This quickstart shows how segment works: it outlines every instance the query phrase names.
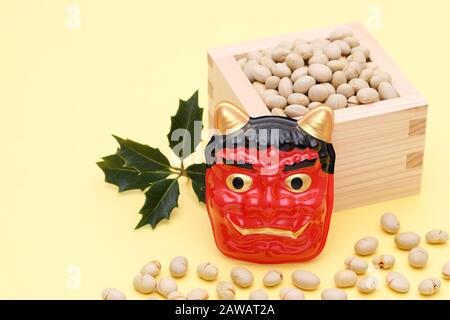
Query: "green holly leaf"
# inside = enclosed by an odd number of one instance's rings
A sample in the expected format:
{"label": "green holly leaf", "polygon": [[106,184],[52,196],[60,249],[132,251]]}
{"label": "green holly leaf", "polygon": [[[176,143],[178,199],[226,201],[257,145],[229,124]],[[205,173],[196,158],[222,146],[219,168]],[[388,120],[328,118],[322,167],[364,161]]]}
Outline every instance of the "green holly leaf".
{"label": "green holly leaf", "polygon": [[117,136],[113,135],[119,144],[120,148],[117,152],[118,155],[125,160],[126,167],[130,167],[135,169],[142,173],[146,172],[157,171],[169,171],[170,167],[169,160],[161,153],[159,149],[155,148],[127,139],[123,139]]}
{"label": "green holly leaf", "polygon": [[102,158],[102,161],[97,162],[97,165],[101,168],[105,175],[105,181],[118,186],[120,192],[136,189],[145,190],[151,183],[165,178],[171,174],[171,172],[167,170],[155,171],[141,173],[137,170],[131,167],[127,167],[124,159],[117,154],[113,154]]}
{"label": "green holly leaf", "polygon": [[186,101],[180,99],[178,111],[175,116],[171,117],[171,126],[169,134],[167,135],[170,147],[178,157],[182,160],[186,158],[193,153],[196,147],[201,142],[201,131],[203,127],[201,123],[202,119],[203,109],[198,106],[198,90]]}
{"label": "green holly leaf", "polygon": [[149,223],[154,229],[162,219],[169,219],[172,211],[175,207],[178,207],[179,187],[177,179],[167,179],[165,180],[157,181],[152,184],[145,194],[146,198],[144,205],[140,211],[142,218],[136,227],[137,229]]}
{"label": "green holly leaf", "polygon": [[192,180],[192,186],[198,198],[201,202],[205,203],[205,195],[206,185],[205,181],[206,173],[206,166],[205,162],[200,164],[194,164],[186,168],[186,173],[188,177]]}
{"label": "green holly leaf", "polygon": [[[205,180],[206,164],[194,164],[185,169],[182,162],[181,168],[175,168],[171,166],[169,161],[158,149],[127,139],[114,136],[120,146],[116,154],[107,156],[97,163],[104,173],[106,181],[119,187],[119,192],[134,189],[145,191],[146,200],[140,211],[142,218],[136,227],[137,229],[149,223],[153,229],[162,219],[169,219],[173,208],[178,207],[179,187],[177,179],[183,174],[192,180],[193,188],[199,200],[205,203]],[[171,128],[168,136],[170,147],[182,161],[193,152],[201,140],[202,118],[203,109],[198,106],[198,90],[186,101],[180,100],[177,114],[171,118]],[[173,173],[179,173],[178,177],[173,179],[168,177]]]}

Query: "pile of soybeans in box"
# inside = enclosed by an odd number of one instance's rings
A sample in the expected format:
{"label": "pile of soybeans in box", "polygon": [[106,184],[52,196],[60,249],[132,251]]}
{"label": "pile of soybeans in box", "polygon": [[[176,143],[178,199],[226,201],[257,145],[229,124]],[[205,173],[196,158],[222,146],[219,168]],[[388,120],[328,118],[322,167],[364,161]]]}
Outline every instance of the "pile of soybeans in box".
{"label": "pile of soybeans in box", "polygon": [[338,109],[373,103],[382,100],[395,98],[399,96],[396,90],[392,85],[390,74],[379,68],[370,58],[370,50],[359,43],[350,29],[342,28],[333,31],[328,38],[320,38],[309,41],[299,39],[292,41],[282,41],[277,47],[251,52],[237,60],[243,71],[272,114],[278,116],[301,117],[319,105],[326,104],[334,109]]}

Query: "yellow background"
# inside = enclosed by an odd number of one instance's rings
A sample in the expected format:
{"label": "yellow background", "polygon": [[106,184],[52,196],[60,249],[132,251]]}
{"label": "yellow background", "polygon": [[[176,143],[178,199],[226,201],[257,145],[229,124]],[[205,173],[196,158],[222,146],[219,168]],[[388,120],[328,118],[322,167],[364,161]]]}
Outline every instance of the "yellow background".
{"label": "yellow background", "polygon": [[[104,287],[115,287],[125,292],[129,298],[145,298],[133,290],[131,280],[144,262],[157,258],[163,263],[163,274],[167,274],[170,257],[186,254],[192,267],[188,276],[179,282],[180,292],[204,286],[215,299],[215,284],[199,280],[195,274],[196,265],[208,260],[220,266],[220,279],[227,279],[229,270],[237,264],[247,265],[256,275],[253,289],[260,288],[262,275],[270,266],[242,263],[224,257],[216,250],[204,206],[199,204],[186,181],[182,181],[179,208],[174,211],[170,223],[162,222],[154,232],[148,226],[134,232],[144,198],[139,191],[118,195],[116,188],[103,182],[103,172],[94,164],[100,157],[114,152],[116,147],[112,133],[168,150],[166,136],[170,125],[169,118],[176,111],[179,97],[187,98],[199,87],[201,106],[206,107],[207,49],[269,36],[355,21],[370,23],[373,6],[381,12],[381,28],[372,30],[373,34],[414,84],[430,102],[423,186],[421,195],[334,214],[327,246],[319,258],[310,263],[275,266],[285,273],[284,286],[290,286],[290,272],[296,268],[311,270],[320,275],[322,289],[333,285],[333,273],[343,267],[343,259],[353,254],[353,243],[362,236],[375,235],[380,239],[379,253],[392,252],[397,258],[396,270],[404,273],[411,280],[411,292],[403,296],[387,290],[383,281],[378,291],[371,295],[360,295],[355,288],[347,290],[350,298],[420,298],[416,288],[419,281],[430,276],[439,276],[441,265],[450,258],[450,245],[437,246],[424,245],[430,252],[430,262],[424,270],[413,270],[406,262],[407,253],[395,249],[391,237],[380,232],[378,221],[383,211],[394,211],[400,218],[403,230],[415,230],[423,236],[431,228],[450,229],[450,191],[449,58],[448,32],[450,28],[449,5],[444,1],[210,1],[139,1],[135,0],[11,1],[1,0],[0,5],[0,165],[0,298],[37,298],[98,299]],[[70,28],[70,3],[80,7],[81,21],[79,30]],[[443,281],[442,290],[435,298],[450,298],[450,281]],[[238,290],[238,297],[246,298],[251,290]],[[306,294],[307,298],[319,298],[319,290]],[[278,298],[278,288],[269,291],[271,298]],[[79,275],[80,287],[75,287]]]}

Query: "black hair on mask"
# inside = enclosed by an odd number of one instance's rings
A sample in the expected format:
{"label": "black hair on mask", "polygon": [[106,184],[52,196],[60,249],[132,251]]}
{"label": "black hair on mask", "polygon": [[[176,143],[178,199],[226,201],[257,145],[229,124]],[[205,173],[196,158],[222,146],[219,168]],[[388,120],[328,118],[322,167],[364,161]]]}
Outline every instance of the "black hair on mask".
{"label": "black hair on mask", "polygon": [[284,117],[272,116],[263,116],[249,119],[248,123],[242,128],[237,131],[227,135],[214,135],[209,142],[206,148],[205,153],[206,162],[207,166],[213,166],[216,162],[215,152],[225,148],[232,148],[243,147],[247,148],[256,147],[259,151],[272,146],[284,151],[288,151],[295,148],[300,149],[305,149],[309,148],[318,152],[320,162],[323,171],[327,173],[334,173],[335,153],[332,144],[315,138],[311,135],[299,127],[296,120]]}

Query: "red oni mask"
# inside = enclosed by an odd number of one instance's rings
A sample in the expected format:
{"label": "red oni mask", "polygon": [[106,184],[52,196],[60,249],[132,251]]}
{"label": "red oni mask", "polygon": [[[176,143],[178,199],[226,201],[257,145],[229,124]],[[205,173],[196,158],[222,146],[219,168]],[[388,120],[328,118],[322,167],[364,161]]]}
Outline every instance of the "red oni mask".
{"label": "red oni mask", "polygon": [[333,205],[333,175],[335,156],[330,140],[333,126],[333,112],[326,106],[316,108],[298,121],[281,117],[270,116],[250,118],[239,109],[228,103],[221,103],[216,109],[215,124],[222,135],[214,136],[208,145],[206,152],[208,168],[206,174],[206,202],[216,244],[222,253],[233,258],[258,263],[281,263],[306,261],[315,258],[322,250],[326,241]]}

